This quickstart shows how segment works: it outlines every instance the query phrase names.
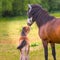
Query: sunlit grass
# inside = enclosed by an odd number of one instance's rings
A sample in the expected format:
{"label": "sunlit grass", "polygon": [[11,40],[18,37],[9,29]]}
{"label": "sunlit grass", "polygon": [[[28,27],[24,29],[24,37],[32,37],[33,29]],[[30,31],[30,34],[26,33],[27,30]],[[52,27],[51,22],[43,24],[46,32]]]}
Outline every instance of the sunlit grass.
{"label": "sunlit grass", "polygon": [[0,41],[5,40],[3,41],[9,40],[7,41],[12,40],[10,41],[17,40],[15,41],[19,40],[17,39],[20,35],[21,30],[24,25],[26,25],[26,21],[25,23],[26,20],[20,20],[22,21],[18,20],[13,21],[15,20],[11,21],[1,21],[0,24]]}
{"label": "sunlit grass", "polygon": [[[27,20],[27,17],[16,17],[12,18],[0,18],[0,60],[19,60],[20,52],[15,48],[18,46],[20,34],[22,29],[22,27],[28,25],[26,24]],[[44,60],[44,52],[41,39],[39,38],[38,33],[38,29],[35,23],[31,26],[30,34],[29,32],[28,36],[30,43],[31,47],[30,48],[30,60]],[[56,45],[56,48],[57,60],[60,60],[60,52],[59,54],[60,50],[60,45]],[[53,58],[51,52],[51,48],[49,44],[49,60],[53,60]],[[60,14],[58,13],[54,13],[51,15],[57,16],[55,17],[60,17]]]}
{"label": "sunlit grass", "polygon": [[56,13],[52,13],[50,14],[56,17],[60,17],[60,12],[54,12]]}
{"label": "sunlit grass", "polygon": [[[9,21],[7,20],[7,21],[4,20],[4,21],[2,21],[0,22],[0,41],[2,43],[4,42],[4,43],[7,43],[8,42],[8,43],[15,43],[16,44],[17,43],[18,44],[18,39],[19,39],[20,35],[23,26],[26,26],[27,25],[27,19],[22,19],[22,18],[19,18],[18,20],[12,20],[10,21],[10,20]],[[34,42],[35,43],[35,42],[39,42],[40,40],[39,36],[38,36],[38,30],[36,24],[33,24],[33,26],[31,27],[31,30],[30,33],[28,34],[29,39],[32,44]],[[20,19],[20,20],[19,20]],[[10,42],[9,42],[10,41]]]}

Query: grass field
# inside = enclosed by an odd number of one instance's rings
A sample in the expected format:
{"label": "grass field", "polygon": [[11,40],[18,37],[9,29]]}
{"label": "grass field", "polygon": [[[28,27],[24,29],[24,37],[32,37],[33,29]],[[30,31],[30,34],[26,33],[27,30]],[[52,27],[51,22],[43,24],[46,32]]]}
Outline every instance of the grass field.
{"label": "grass field", "polygon": [[[0,18],[0,60],[19,60],[19,56],[20,52],[15,48],[18,46],[20,33],[23,26],[26,26],[27,18],[25,17],[15,17],[13,18]],[[29,39],[31,47],[30,52],[30,60],[44,60],[43,46],[42,45],[41,40],[38,35],[38,29],[35,23],[34,23],[31,28],[31,30],[28,36],[30,40]],[[59,44],[57,45],[56,43],[57,60],[60,60],[60,45]],[[51,49],[49,44],[49,60],[53,60],[53,58],[51,54]],[[55,17],[60,17],[60,13],[53,13],[52,15],[57,16]]]}

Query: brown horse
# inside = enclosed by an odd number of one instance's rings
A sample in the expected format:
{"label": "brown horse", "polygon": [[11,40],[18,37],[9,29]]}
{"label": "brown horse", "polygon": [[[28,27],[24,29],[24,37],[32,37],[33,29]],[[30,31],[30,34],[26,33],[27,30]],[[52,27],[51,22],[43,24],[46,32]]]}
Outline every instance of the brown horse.
{"label": "brown horse", "polygon": [[52,53],[54,60],[56,60],[56,56],[55,47],[55,43],[60,43],[60,18],[56,18],[53,16],[49,15],[49,13],[43,9],[40,5],[30,5],[29,3],[28,7],[29,7],[27,14],[28,14],[28,19],[27,23],[30,27],[35,21],[37,25],[39,30],[39,35],[42,41],[44,49],[45,56],[45,60],[48,60],[48,43],[52,44],[51,45],[52,51]]}

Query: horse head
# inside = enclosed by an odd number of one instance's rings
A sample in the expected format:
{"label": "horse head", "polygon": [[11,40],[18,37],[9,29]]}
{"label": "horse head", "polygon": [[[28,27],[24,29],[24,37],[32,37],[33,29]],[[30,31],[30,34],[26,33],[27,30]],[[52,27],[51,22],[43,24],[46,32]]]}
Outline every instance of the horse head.
{"label": "horse head", "polygon": [[28,4],[28,12],[27,10],[28,19],[27,23],[30,27],[32,25],[35,20],[36,22],[37,14],[37,13],[39,9],[40,5],[32,5]]}

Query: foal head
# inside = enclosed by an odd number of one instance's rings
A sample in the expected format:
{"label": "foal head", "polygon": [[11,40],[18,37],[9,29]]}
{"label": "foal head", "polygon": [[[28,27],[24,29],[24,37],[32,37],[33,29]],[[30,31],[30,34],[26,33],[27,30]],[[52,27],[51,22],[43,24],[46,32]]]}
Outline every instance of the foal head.
{"label": "foal head", "polygon": [[21,35],[24,36],[25,36],[29,33],[30,29],[29,26],[24,26],[22,29]]}

